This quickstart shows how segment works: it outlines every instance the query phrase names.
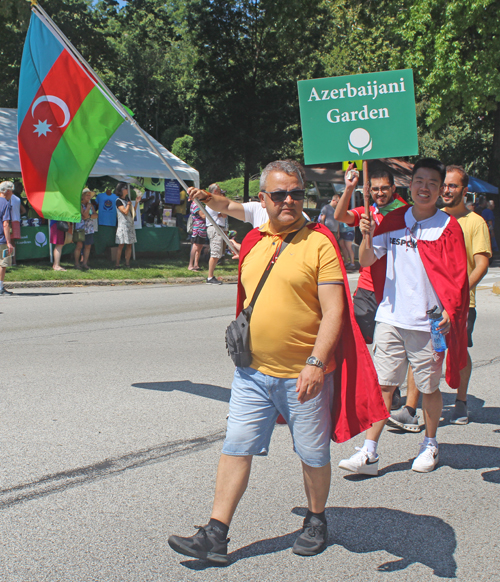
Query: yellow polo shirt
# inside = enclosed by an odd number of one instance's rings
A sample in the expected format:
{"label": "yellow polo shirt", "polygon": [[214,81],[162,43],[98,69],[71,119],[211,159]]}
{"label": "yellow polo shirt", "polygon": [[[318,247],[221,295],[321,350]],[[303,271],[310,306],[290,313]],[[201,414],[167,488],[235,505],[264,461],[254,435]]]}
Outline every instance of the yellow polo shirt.
{"label": "yellow polo shirt", "polygon": [[[490,237],[488,227],[484,219],[473,211],[467,215],[457,219],[463,231],[467,257],[467,274],[469,275],[475,267],[474,254],[483,253],[490,257],[492,257]],[[475,288],[470,291],[470,302],[469,307],[475,307]]]}
{"label": "yellow polo shirt", "polygon": [[[318,285],[344,282],[337,254],[332,244],[325,235],[305,227],[298,232],[293,241],[281,253],[257,299],[250,322],[250,347],[253,356],[251,367],[267,375],[280,378],[297,378],[314,347],[322,316],[318,295]],[[272,234],[268,222],[259,228],[264,235],[244,259],[241,271],[241,281],[246,293],[244,308],[248,306],[265,269],[277,247],[293,228],[276,235]],[[326,371],[336,369],[333,360]]]}

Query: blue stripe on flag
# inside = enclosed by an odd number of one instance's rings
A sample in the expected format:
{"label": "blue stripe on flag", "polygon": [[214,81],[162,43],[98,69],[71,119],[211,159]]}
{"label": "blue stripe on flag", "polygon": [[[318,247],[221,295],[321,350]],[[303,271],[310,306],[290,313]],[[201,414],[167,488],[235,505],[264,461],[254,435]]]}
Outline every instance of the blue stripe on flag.
{"label": "blue stripe on flag", "polygon": [[63,45],[57,40],[36,14],[32,14],[23,52],[21,67],[21,73],[19,85],[18,104],[18,128],[20,128],[25,117],[28,112],[41,84],[64,49]]}

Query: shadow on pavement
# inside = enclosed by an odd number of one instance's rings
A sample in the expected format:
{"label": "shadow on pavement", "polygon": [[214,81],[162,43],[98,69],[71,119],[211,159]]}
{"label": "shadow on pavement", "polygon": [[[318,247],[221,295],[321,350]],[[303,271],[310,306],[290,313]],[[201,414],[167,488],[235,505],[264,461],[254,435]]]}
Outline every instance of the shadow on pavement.
{"label": "shadow on pavement", "polygon": [[494,470],[482,473],[482,476],[483,480],[493,483],[500,484],[500,469],[496,470]]}
{"label": "shadow on pavement", "polygon": [[[384,508],[355,508],[334,507],[326,509],[329,526],[329,537],[328,546],[340,545],[350,552],[359,554],[384,551],[396,556],[398,559],[380,564],[375,568],[381,572],[390,572],[402,570],[415,563],[420,563],[433,570],[434,575],[444,578],[455,578],[457,566],[453,555],[456,548],[456,539],[454,529],[441,519],[433,516],[413,514],[401,511]],[[291,549],[300,530],[279,537],[258,541],[230,553],[231,564],[241,560]],[[199,570],[215,567],[200,560],[182,562],[188,569]],[[306,512],[306,508],[294,508],[292,512],[303,517]]]}
{"label": "shadow on pavement", "polygon": [[197,395],[206,398],[223,402],[229,402],[231,392],[230,388],[227,388],[205,384],[199,384],[188,381],[175,381],[171,382],[163,382],[135,383],[131,385],[134,387],[144,389],[169,392],[176,391]]}
{"label": "shadow on pavement", "polygon": [[483,469],[500,467],[500,448],[490,446],[463,444],[464,443],[457,444],[439,443],[440,466],[447,466],[457,470],[468,469]]}

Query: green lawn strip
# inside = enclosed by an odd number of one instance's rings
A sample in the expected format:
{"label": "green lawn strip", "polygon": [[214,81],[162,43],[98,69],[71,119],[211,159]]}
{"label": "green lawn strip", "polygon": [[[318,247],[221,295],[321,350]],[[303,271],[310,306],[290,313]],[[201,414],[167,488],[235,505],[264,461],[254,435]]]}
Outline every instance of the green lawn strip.
{"label": "green lawn strip", "polygon": [[[103,258],[94,258],[88,262],[91,267],[90,271],[81,271],[74,268],[72,263],[64,258],[60,265],[68,270],[66,272],[54,271],[51,264],[47,261],[28,261],[21,263],[16,267],[8,270],[5,278],[5,282],[46,281],[99,280],[129,280],[187,278],[206,277],[208,272],[208,266],[205,261],[200,264],[202,270],[195,272],[187,269],[188,260],[177,258],[154,259],[148,258],[140,259],[131,262],[132,268],[125,268],[115,269],[111,267],[111,261]],[[237,275],[238,262],[227,258],[226,264],[217,266],[215,276],[219,277]]]}

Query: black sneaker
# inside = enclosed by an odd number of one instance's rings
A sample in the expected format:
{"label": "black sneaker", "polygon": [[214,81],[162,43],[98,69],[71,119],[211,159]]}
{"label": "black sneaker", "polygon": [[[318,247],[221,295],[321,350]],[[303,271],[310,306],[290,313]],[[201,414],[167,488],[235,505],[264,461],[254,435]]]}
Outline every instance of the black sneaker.
{"label": "black sneaker", "polygon": [[13,292],[8,291],[4,286],[0,291],[0,296],[9,296],[13,295]]}
{"label": "black sneaker", "polygon": [[306,517],[304,520],[302,532],[296,540],[292,549],[293,553],[304,556],[312,556],[321,553],[327,546],[327,525],[313,515],[308,518]]}
{"label": "black sneaker", "polygon": [[396,388],[393,394],[391,406],[391,411],[394,410],[398,410],[401,408],[402,398],[401,400],[401,395],[399,387],[397,388]]}
{"label": "black sneaker", "polygon": [[212,278],[207,278],[206,283],[209,284],[216,284],[221,285],[222,283],[222,281],[220,281],[215,277],[210,277]]}
{"label": "black sneaker", "polygon": [[209,561],[212,563],[223,566],[229,564],[229,559],[227,553],[227,546],[229,538],[225,539],[223,533],[215,527],[208,526],[197,526],[198,533],[190,537],[169,536],[168,541],[169,546],[175,551],[183,555]]}

